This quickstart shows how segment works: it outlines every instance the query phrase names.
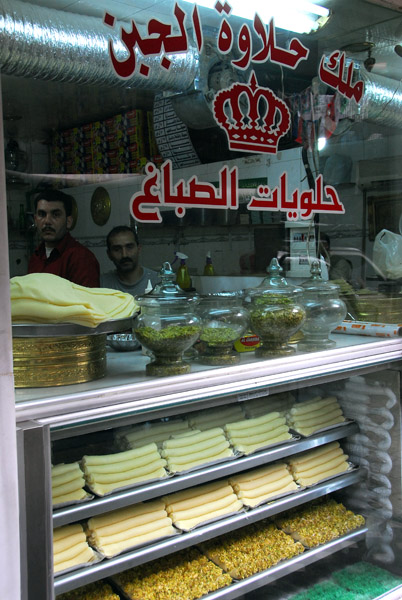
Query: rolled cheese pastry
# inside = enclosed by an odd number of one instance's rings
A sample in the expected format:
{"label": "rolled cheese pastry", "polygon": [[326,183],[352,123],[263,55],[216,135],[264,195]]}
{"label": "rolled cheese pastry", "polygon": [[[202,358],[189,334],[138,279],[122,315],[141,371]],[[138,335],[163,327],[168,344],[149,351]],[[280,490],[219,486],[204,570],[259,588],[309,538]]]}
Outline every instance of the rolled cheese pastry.
{"label": "rolled cheese pastry", "polygon": [[317,475],[309,477],[304,477],[301,473],[297,480],[301,485],[306,486],[313,485],[321,480],[338,474],[347,471],[349,467],[348,463],[346,462],[341,462],[338,466],[331,469],[326,470],[325,473],[318,473]]}
{"label": "rolled cheese pastry", "polygon": [[75,472],[77,468],[77,465],[79,469],[79,465],[78,461],[73,463],[61,463],[56,465],[52,465],[51,472],[52,472],[52,476],[56,476],[63,475],[66,473],[73,472]]}
{"label": "rolled cheese pastry", "polygon": [[61,485],[70,481],[78,477],[82,477],[83,475],[78,462],[67,464],[63,464],[52,466],[51,472],[52,482],[52,486]]}
{"label": "rolled cheese pastry", "polygon": [[254,443],[265,440],[269,440],[270,437],[273,437],[279,432],[289,431],[289,427],[286,424],[284,419],[279,420],[275,423],[275,427],[271,428],[267,428],[261,432],[258,432],[252,429],[247,429],[241,434],[236,432],[228,434],[229,439],[236,442],[241,443],[245,443],[247,444],[250,440]]}
{"label": "rolled cheese pastry", "polygon": [[124,486],[124,481],[148,475],[150,473],[154,472],[167,464],[165,459],[159,458],[145,464],[145,465],[136,467],[131,466],[128,471],[108,472],[104,473],[90,469],[85,473],[87,481],[90,483],[110,484],[108,483],[120,483]]}
{"label": "rolled cheese pastry", "polygon": [[225,430],[229,433],[237,431],[241,432],[245,430],[243,429],[256,427],[260,425],[269,423],[280,417],[278,412],[274,411],[257,418],[251,419],[245,419],[241,421],[235,422],[225,425]]}
{"label": "rolled cheese pastry", "polygon": [[54,571],[57,572],[73,566],[92,561],[96,557],[93,551],[88,545],[87,539],[82,527],[79,523],[58,528],[53,531],[53,555]]}
{"label": "rolled cheese pastry", "polygon": [[123,533],[127,530],[139,527],[146,526],[147,524],[162,520],[167,517],[167,512],[164,508],[160,510],[156,510],[152,512],[140,514],[136,516],[130,517],[120,521],[107,524],[96,524],[96,521],[88,522],[88,531],[96,531],[99,535],[106,536],[114,535],[117,533]]}
{"label": "rolled cheese pastry", "polygon": [[103,528],[99,530],[89,530],[90,534],[90,539],[96,547],[101,548],[106,545],[118,543],[122,543],[126,541],[132,542],[136,538],[153,532],[157,532],[161,529],[172,525],[172,519],[166,516],[162,518],[154,519],[146,523],[129,528],[120,529],[113,532],[113,528],[117,527],[118,523],[108,528]]}
{"label": "rolled cheese pastry", "polygon": [[243,503],[236,498],[232,503],[228,505],[223,508],[214,510],[210,510],[208,514],[200,516],[196,516],[196,512],[194,509],[194,517],[186,519],[180,519],[174,522],[177,527],[182,530],[187,531],[192,529],[203,522],[215,519],[222,516],[234,513],[240,511],[243,507]]}
{"label": "rolled cheese pastry", "polygon": [[302,419],[296,419],[292,422],[296,428],[303,427],[312,427],[314,426],[318,428],[321,426],[325,426],[325,423],[332,421],[341,416],[344,421],[342,410],[340,407],[336,407],[332,410],[329,410],[323,413],[319,413],[316,417],[307,416]]}
{"label": "rolled cheese pastry", "polygon": [[300,415],[304,413],[308,413],[312,411],[328,404],[329,403],[333,402],[334,398],[333,396],[323,399],[320,395],[309,400],[297,403],[290,409],[290,414],[295,414]]}
{"label": "rolled cheese pastry", "polygon": [[[174,434],[168,439],[170,440],[174,439],[183,438],[187,436],[191,436],[197,433],[201,433],[201,430],[197,429],[189,429],[189,430],[182,432],[176,433],[178,434]],[[162,446],[164,446],[165,442],[163,442]]]}
{"label": "rolled cheese pastry", "polygon": [[176,533],[175,529],[171,526],[167,526],[156,531],[158,532],[153,531],[149,533],[142,535],[132,539],[132,543],[128,543],[127,540],[122,542],[118,542],[111,544],[104,545],[99,549],[105,556],[109,558],[115,556],[128,549],[137,546],[141,545],[153,540],[160,539],[160,538],[170,536]]}
{"label": "rolled cheese pastry", "polygon": [[340,407],[340,405],[335,397],[328,402],[323,405],[318,407],[311,405],[310,411],[306,409],[301,412],[292,412],[292,408],[289,414],[289,418],[298,421],[302,421],[319,416]]}
{"label": "rolled cheese pastry", "polygon": [[79,544],[86,543],[86,536],[84,531],[80,525],[80,530],[76,533],[74,533],[66,537],[59,539],[53,539],[53,554],[61,554],[70,549],[70,548],[74,548]]}
{"label": "rolled cheese pastry", "polygon": [[231,493],[215,500],[211,500],[187,509],[178,509],[173,506],[173,510],[169,510],[168,514],[172,518],[173,522],[190,519],[197,517],[203,517],[214,511],[223,509],[233,504],[233,502],[237,499],[232,489]]}
{"label": "rolled cheese pastry", "polygon": [[76,524],[69,525],[57,528],[53,530],[53,541],[57,541],[64,538],[68,538],[68,537],[76,534],[77,533],[83,532],[83,528],[80,524],[76,523]]}
{"label": "rolled cheese pastry", "polygon": [[302,464],[309,462],[317,457],[321,457],[334,450],[340,448],[338,440],[308,451],[292,456],[289,460],[289,464],[294,465]]}
{"label": "rolled cheese pastry", "polygon": [[243,497],[252,498],[259,496],[268,495],[273,492],[277,492],[289,484],[294,484],[293,490],[298,488],[294,481],[290,473],[288,472],[278,479],[276,481],[257,486],[254,489],[250,488],[246,490],[239,486],[239,490],[237,493],[238,498],[242,499]]}
{"label": "rolled cheese pastry", "polygon": [[241,431],[232,431],[228,432],[228,437],[232,439],[242,440],[251,436],[254,438],[261,437],[270,433],[274,431],[278,428],[286,424],[286,419],[283,417],[278,417],[278,418],[268,423],[253,427],[246,427]]}
{"label": "rolled cheese pastry", "polygon": [[116,463],[121,463],[128,461],[135,460],[148,455],[152,455],[159,452],[156,443],[149,443],[138,448],[113,454],[99,455],[88,456],[88,455],[83,456],[82,461],[83,466],[92,466],[94,467],[99,466],[112,465]]}
{"label": "rolled cheese pastry", "polygon": [[160,498],[147,502],[141,502],[131,506],[109,512],[99,516],[91,517],[88,521],[88,525],[89,529],[96,529],[97,527],[101,527],[105,525],[109,525],[123,521],[129,518],[132,518],[141,515],[146,515],[155,513],[155,511],[165,511],[165,502]]}
{"label": "rolled cheese pastry", "polygon": [[98,495],[104,495],[120,487],[124,487],[128,486],[133,485],[140,482],[149,481],[156,479],[160,479],[168,476],[164,467],[160,467],[154,471],[146,473],[146,475],[142,475],[134,477],[121,481],[118,483],[99,483],[97,482],[90,485],[91,489]]}
{"label": "rolled cheese pastry", "polygon": [[208,442],[207,446],[202,449],[194,448],[191,444],[191,442],[187,448],[170,448],[162,451],[162,456],[167,458],[169,465],[171,460],[178,464],[184,464],[198,460],[204,459],[208,459],[228,448],[230,444],[228,440],[222,436],[218,436],[215,438],[211,438]]}
{"label": "rolled cheese pastry", "polygon": [[185,471],[205,463],[231,457],[233,456],[233,452],[231,448],[225,448],[222,452],[216,453],[210,457],[205,457],[201,458],[199,457],[195,460],[185,463],[178,463],[176,458],[172,460],[168,460],[169,469],[172,473],[175,472]]}
{"label": "rolled cheese pastry", "polygon": [[[246,490],[252,490],[267,484],[273,484],[285,476],[288,476],[290,473],[286,464],[281,462],[279,465],[270,465],[261,469],[253,469],[248,472],[248,479],[235,475],[230,477],[229,482],[236,491],[239,489]],[[255,479],[252,478],[255,470]]]}
{"label": "rolled cheese pastry", "polygon": [[172,449],[187,448],[191,441],[192,449],[196,445],[201,444],[209,440],[220,436],[224,436],[224,430],[221,428],[213,428],[208,430],[202,431],[196,431],[186,432],[185,434],[181,434],[163,442],[163,449]]}
{"label": "rolled cheese pastry", "polygon": [[292,471],[296,477],[299,475],[306,477],[311,477],[321,473],[325,478],[325,473],[336,467],[342,463],[347,461],[347,455],[342,454],[322,463],[314,466],[310,466],[303,468],[292,468]]}
{"label": "rolled cheese pastry", "polygon": [[293,472],[299,472],[304,471],[321,466],[323,464],[327,464],[333,460],[340,457],[346,460],[347,456],[343,452],[342,448],[334,448],[332,451],[326,452],[321,455],[317,455],[315,458],[313,457],[309,460],[305,461],[301,463],[295,463],[291,462],[291,468]]}
{"label": "rolled cheese pastry", "polygon": [[319,429],[333,425],[335,425],[345,421],[345,417],[341,416],[328,421],[327,420],[325,424],[321,424],[319,427],[315,426],[309,427],[297,427],[297,431],[303,435],[307,436],[310,435]]}
{"label": "rolled cheese pastry", "polygon": [[60,572],[78,565],[84,565],[93,561],[96,556],[93,550],[92,550],[88,545],[84,548],[75,556],[72,559],[61,562],[60,561],[54,562],[54,573]]}
{"label": "rolled cheese pastry", "polygon": [[292,480],[286,484],[281,485],[280,488],[271,490],[270,492],[264,491],[259,495],[255,495],[252,497],[247,495],[246,492],[239,493],[238,496],[241,500],[245,506],[254,507],[265,501],[271,497],[280,495],[285,493],[289,491],[297,490],[298,488],[296,483]]}
{"label": "rolled cheese pastry", "polygon": [[[239,451],[247,455],[253,452],[266,446],[281,442],[292,438],[292,436],[289,432],[287,426],[284,426],[276,431],[275,430],[275,435],[263,441],[256,443],[244,444],[246,443],[235,444],[235,448]],[[250,441],[253,442],[252,438]]]}
{"label": "rolled cheese pastry", "polygon": [[[221,481],[216,481],[211,483],[182,490],[173,494],[161,497],[161,501],[163,502],[163,507],[170,503],[170,499],[173,498],[175,502],[186,500],[190,498],[198,498],[202,494],[206,494],[222,488],[224,486]],[[227,482],[224,483],[227,485]]]}
{"label": "rolled cheese pastry", "polygon": [[55,495],[57,494],[52,493],[52,501],[53,505],[58,504],[81,500],[89,497],[86,491],[82,488],[65,494]]}
{"label": "rolled cheese pastry", "polygon": [[184,433],[190,429],[188,422],[183,420],[173,420],[175,421],[157,422],[151,422],[144,425],[135,426],[129,431],[125,433],[124,437],[131,448],[136,448],[145,444],[153,442],[159,446],[173,434]]}
{"label": "rolled cheese pastry", "polygon": [[226,497],[233,495],[233,490],[230,485],[226,485],[207,493],[203,493],[186,499],[178,500],[175,499],[175,494],[165,497],[166,507],[168,514],[179,511],[191,509],[198,506],[219,500]]}
{"label": "rolled cheese pastry", "polygon": [[57,486],[52,488],[52,495],[61,495],[66,494],[70,492],[76,491],[78,489],[82,489],[85,484],[85,482],[82,477],[79,477],[62,485]]}

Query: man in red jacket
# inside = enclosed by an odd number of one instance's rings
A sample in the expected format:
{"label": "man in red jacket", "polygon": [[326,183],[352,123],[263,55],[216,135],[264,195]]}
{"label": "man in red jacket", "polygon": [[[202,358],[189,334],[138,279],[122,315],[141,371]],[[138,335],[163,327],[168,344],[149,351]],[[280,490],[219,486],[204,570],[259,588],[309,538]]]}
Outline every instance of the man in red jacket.
{"label": "man in red jacket", "polygon": [[100,266],[94,254],[70,235],[69,230],[73,223],[73,202],[72,197],[58,190],[50,189],[39,193],[34,202],[35,210],[35,223],[43,241],[36,249],[30,259],[28,267],[28,273],[44,272],[57,275],[77,284],[89,287],[100,287]]}

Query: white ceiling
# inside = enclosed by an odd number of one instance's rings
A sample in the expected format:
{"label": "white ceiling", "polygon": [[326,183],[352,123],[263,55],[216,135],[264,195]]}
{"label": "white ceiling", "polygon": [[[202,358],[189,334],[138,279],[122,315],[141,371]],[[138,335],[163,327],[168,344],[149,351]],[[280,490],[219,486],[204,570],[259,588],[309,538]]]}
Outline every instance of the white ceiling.
{"label": "white ceiling", "polygon": [[[57,83],[7,75],[2,75],[3,111],[6,118],[5,125],[6,136],[16,136],[22,139],[46,139],[51,129],[67,127],[112,115],[128,108],[152,108],[154,93],[141,89],[130,90],[92,86],[82,86],[71,83]],[[395,43],[402,43],[402,0],[322,0],[321,4],[329,7],[334,12],[331,20],[321,33],[309,38],[316,48],[316,57],[325,51],[330,51],[352,43],[369,41],[375,44],[373,54],[377,61],[373,71],[397,79],[402,79],[402,59],[394,53]],[[172,14],[173,0],[32,0],[30,4],[99,18],[100,26],[106,10],[118,19],[146,23],[150,17],[164,17]],[[205,17],[211,13],[201,9],[202,24],[219,25],[216,20]],[[317,60],[310,72],[303,73],[302,86],[316,74]],[[366,58],[367,53],[359,53],[351,56],[360,60]],[[384,8],[395,2],[396,10]],[[269,69],[270,65],[264,65],[264,69]]]}

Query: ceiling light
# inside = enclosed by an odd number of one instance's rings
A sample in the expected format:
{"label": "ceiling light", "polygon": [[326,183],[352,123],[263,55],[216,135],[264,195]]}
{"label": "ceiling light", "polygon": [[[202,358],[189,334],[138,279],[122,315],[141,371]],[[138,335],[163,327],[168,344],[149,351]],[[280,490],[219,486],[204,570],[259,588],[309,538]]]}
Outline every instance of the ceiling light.
{"label": "ceiling light", "polygon": [[[274,17],[275,26],[287,30],[298,33],[309,33],[318,29],[324,25],[329,18],[330,10],[317,4],[313,1],[303,0],[281,0],[273,2],[268,0],[249,0],[246,2],[243,0],[229,0],[228,3],[232,9],[232,14],[252,21],[257,12],[263,22],[268,23]],[[195,0],[197,5],[213,9],[217,0]]]}

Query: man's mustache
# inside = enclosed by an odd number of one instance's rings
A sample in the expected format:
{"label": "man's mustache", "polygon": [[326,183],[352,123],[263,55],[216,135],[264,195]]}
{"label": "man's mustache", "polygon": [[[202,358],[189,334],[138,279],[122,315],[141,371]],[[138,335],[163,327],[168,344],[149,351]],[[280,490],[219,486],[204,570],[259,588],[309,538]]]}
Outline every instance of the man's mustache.
{"label": "man's mustache", "polygon": [[45,227],[44,229],[43,227],[41,231],[44,233],[49,232],[54,232],[55,230],[53,228],[49,227]]}

